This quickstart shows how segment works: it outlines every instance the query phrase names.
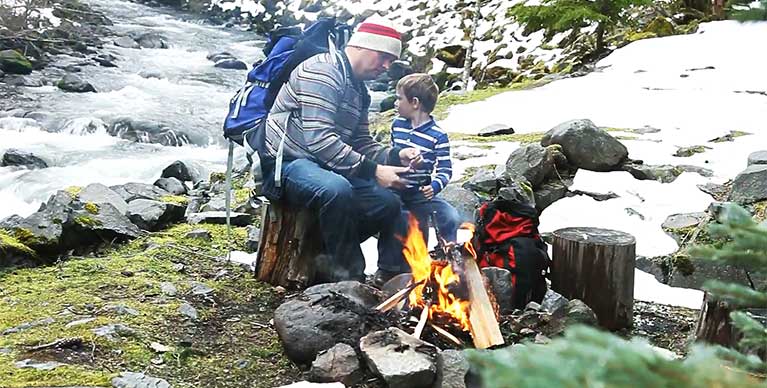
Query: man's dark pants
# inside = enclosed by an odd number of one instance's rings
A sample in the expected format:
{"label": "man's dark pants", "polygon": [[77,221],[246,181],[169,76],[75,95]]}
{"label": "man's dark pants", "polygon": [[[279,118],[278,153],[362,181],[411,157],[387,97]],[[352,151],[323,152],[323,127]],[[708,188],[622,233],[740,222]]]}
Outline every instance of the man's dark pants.
{"label": "man's dark pants", "polygon": [[[299,159],[284,162],[282,168],[281,190],[275,190],[273,174],[268,173],[264,175],[264,184],[265,194],[270,198],[278,197],[292,206],[308,208],[317,211],[325,250],[328,256],[318,264],[318,281],[335,281],[351,279],[359,280],[364,279],[365,260],[359,244],[374,234],[390,235],[395,232],[393,228],[403,224],[394,220],[403,217],[399,198],[393,193],[377,184],[374,180],[353,177],[347,178],[321,167],[314,162],[304,159]],[[388,244],[384,247],[379,244],[379,261],[386,257],[401,257],[401,244]]]}

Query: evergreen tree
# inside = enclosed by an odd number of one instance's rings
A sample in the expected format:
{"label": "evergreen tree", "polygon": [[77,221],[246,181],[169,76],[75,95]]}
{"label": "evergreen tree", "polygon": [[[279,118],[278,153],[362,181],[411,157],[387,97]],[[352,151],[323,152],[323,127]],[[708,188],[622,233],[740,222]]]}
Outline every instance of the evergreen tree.
{"label": "evergreen tree", "polygon": [[649,4],[651,0],[541,0],[539,5],[528,5],[522,2],[510,8],[508,13],[520,23],[525,25],[525,32],[529,33],[541,30],[545,30],[547,36],[552,36],[556,33],[563,32],[576,28],[584,27],[597,23],[595,34],[596,38],[596,52],[602,52],[604,48],[604,39],[605,33],[617,25],[626,21],[628,16],[626,11],[629,7],[638,5]]}
{"label": "evergreen tree", "polygon": [[[767,274],[767,221],[757,224],[748,211],[735,204],[727,204],[720,215],[718,224],[712,224],[709,228],[711,236],[728,240],[721,247],[711,246],[696,247],[690,251],[693,256],[708,259],[741,268],[751,274]],[[731,312],[730,316],[732,323],[743,336],[738,343],[739,353],[729,349],[717,348],[720,355],[733,361],[745,368],[758,372],[767,372],[767,362],[758,356],[764,357],[767,352],[767,327],[756,319],[752,313],[743,310]],[[710,281],[704,284],[704,289],[720,300],[724,300],[736,308],[767,307],[767,291],[757,289],[752,285],[748,286],[717,281]]]}

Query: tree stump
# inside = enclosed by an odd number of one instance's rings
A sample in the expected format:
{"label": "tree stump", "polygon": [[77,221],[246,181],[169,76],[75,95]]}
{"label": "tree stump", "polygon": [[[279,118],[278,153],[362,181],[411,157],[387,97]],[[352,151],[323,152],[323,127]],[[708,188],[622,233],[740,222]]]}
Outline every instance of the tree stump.
{"label": "tree stump", "polygon": [[294,209],[279,203],[264,201],[261,222],[261,234],[257,254],[258,258],[255,271],[258,279],[276,286],[281,286],[292,290],[305,288],[314,282],[316,265],[315,258],[321,253],[323,246],[317,218],[313,212],[307,209]]}
{"label": "tree stump", "polygon": [[598,319],[600,326],[610,330],[616,330],[632,326],[633,319],[635,250],[635,239],[632,235],[619,231],[596,228],[582,227],[559,229],[553,233],[553,251],[551,275],[552,289],[569,299],[579,299],[592,308]]}
{"label": "tree stump", "polygon": [[732,325],[729,315],[732,310],[727,302],[716,300],[706,291],[696,327],[695,337],[697,341],[701,341],[713,344],[718,344],[727,347],[734,347],[738,339],[736,331]]}

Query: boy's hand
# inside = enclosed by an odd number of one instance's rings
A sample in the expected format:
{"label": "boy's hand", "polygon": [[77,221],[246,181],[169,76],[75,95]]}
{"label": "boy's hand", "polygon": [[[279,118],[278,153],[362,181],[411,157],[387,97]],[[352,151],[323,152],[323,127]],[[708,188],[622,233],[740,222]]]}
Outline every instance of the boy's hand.
{"label": "boy's hand", "polygon": [[434,191],[431,185],[421,186],[420,190],[425,197],[426,199],[431,200],[434,196]]}
{"label": "boy's hand", "polygon": [[423,162],[423,158],[419,150],[415,148],[406,148],[401,150],[400,150],[399,154],[401,165],[407,167],[412,170]]}

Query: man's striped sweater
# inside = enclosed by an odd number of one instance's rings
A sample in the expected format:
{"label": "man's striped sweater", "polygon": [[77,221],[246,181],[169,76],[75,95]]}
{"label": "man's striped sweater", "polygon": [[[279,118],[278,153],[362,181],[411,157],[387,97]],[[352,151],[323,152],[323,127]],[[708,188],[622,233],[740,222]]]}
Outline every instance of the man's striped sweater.
{"label": "man's striped sweater", "polygon": [[[283,160],[291,160],[305,158],[343,176],[352,177],[373,178],[378,164],[399,164],[398,148],[384,147],[374,140],[369,133],[368,122],[369,97],[363,83],[354,79],[351,68],[345,56],[334,57],[327,53],[315,55],[303,62],[293,70],[287,83],[282,87],[268,116],[265,135],[265,150],[268,157],[276,158],[281,139],[285,133]],[[337,62],[342,59],[344,68]]]}
{"label": "man's striped sweater", "polygon": [[409,120],[399,117],[392,122],[392,144],[396,147],[404,148],[413,147],[421,151],[424,161],[418,172],[432,173],[432,180],[431,184],[435,195],[444,189],[452,177],[452,165],[450,153],[450,145],[448,135],[436,123],[433,118],[414,129]]}

